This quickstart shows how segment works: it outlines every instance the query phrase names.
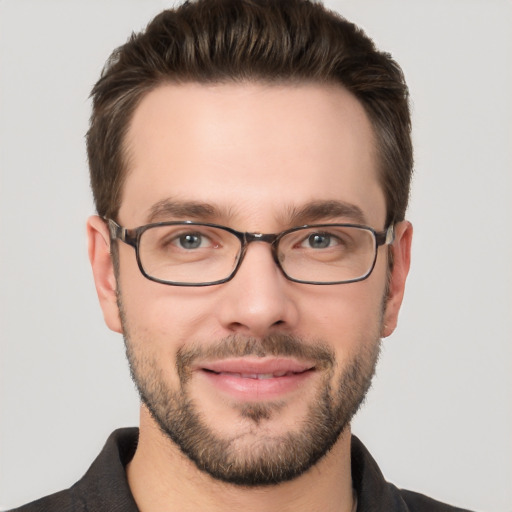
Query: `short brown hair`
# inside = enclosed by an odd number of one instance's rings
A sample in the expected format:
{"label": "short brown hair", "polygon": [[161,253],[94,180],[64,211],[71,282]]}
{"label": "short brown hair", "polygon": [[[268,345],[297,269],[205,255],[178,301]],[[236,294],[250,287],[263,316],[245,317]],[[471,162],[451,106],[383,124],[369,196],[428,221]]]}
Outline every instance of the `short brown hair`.
{"label": "short brown hair", "polygon": [[124,139],[135,109],[143,97],[154,88],[166,82],[182,83],[197,82],[201,83],[259,81],[283,83],[312,82],[340,84],[353,94],[362,104],[373,126],[378,147],[380,181],[386,198],[387,223],[403,220],[407,206],[413,162],[408,91],[401,69],[389,54],[378,51],[372,41],[355,25],[316,2],[305,0],[198,0],[185,3],[175,9],[165,10],[153,19],[142,33],[135,34],[123,45],[113,52],[92,92],[93,108],[87,142],[92,189],[98,215],[115,219],[121,203],[123,182],[126,174]]}

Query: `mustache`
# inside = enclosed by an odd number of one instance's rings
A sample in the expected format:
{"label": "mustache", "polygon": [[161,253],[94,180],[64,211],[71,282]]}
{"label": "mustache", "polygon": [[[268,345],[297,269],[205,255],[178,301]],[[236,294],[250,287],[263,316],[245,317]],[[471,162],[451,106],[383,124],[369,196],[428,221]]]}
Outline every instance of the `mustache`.
{"label": "mustache", "polygon": [[261,358],[270,356],[277,357],[292,357],[313,362],[318,369],[324,369],[335,366],[335,353],[327,344],[320,342],[307,342],[300,337],[287,334],[271,334],[261,338],[247,337],[235,334],[208,345],[202,344],[184,345],[178,349],[176,359],[177,372],[184,383],[190,375],[191,369],[195,362],[199,360],[206,360],[211,361],[230,358],[253,356]]}

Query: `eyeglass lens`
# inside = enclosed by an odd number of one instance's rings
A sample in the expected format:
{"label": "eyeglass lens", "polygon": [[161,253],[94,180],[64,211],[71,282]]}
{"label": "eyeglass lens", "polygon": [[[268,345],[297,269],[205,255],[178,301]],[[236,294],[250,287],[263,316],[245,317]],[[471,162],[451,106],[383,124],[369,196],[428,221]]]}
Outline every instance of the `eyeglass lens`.
{"label": "eyeglass lens", "polygon": [[[237,265],[242,252],[242,243],[236,235],[222,228],[202,225],[179,224],[175,225],[152,226],[142,233],[139,242],[139,258],[145,273],[152,278],[170,283],[205,284],[223,280],[231,276]],[[359,227],[327,225],[291,230],[278,238],[276,252],[279,263],[286,276],[297,281],[325,283],[352,281],[365,277],[372,269],[376,251],[375,237],[370,229]]]}

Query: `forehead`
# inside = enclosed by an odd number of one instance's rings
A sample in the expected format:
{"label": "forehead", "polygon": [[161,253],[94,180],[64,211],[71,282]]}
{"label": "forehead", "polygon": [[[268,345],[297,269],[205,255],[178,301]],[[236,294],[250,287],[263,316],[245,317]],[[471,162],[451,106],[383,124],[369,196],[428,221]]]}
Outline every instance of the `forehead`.
{"label": "forehead", "polygon": [[251,224],[233,226],[245,229],[255,229],[282,217],[284,212],[299,208],[308,203],[336,201],[354,205],[363,212],[369,223],[379,223],[385,216],[385,200],[378,179],[374,134],[367,115],[358,100],[340,86],[320,84],[202,84],[164,84],[145,96],[135,111],[126,138],[128,169],[123,191],[119,220],[127,225],[144,224],[157,204],[191,202],[213,205],[216,212],[230,218],[217,220]]}

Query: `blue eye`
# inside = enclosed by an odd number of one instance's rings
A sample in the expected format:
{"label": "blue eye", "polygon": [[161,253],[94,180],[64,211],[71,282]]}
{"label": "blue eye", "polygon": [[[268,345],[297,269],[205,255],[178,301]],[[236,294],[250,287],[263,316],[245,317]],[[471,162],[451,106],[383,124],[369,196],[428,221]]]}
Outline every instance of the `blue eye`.
{"label": "blue eye", "polygon": [[197,233],[188,233],[180,236],[177,241],[182,248],[187,249],[196,249],[202,246],[203,238],[201,234]]}
{"label": "blue eye", "polygon": [[335,244],[331,234],[325,233],[313,233],[307,237],[304,243],[307,242],[308,246],[314,249],[323,249]]}

